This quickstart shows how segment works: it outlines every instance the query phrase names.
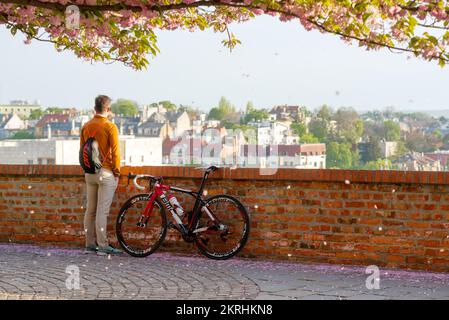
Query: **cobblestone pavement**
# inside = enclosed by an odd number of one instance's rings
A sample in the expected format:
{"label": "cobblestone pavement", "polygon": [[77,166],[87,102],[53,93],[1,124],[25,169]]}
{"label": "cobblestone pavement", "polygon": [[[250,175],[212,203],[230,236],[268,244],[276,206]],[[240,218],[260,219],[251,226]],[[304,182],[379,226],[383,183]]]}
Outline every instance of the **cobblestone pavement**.
{"label": "cobblestone pavement", "polygon": [[[101,257],[94,254],[86,255],[79,250],[19,245],[0,245],[0,299],[271,299],[425,299],[449,299],[449,274],[384,270],[380,272],[380,289],[367,290],[365,268],[333,265],[301,264],[274,262],[266,262],[235,258],[228,261],[215,261],[196,256],[183,256],[164,253],[158,253],[146,258],[133,258],[125,254],[119,256]],[[80,288],[71,290],[66,288],[66,280],[70,275],[66,270],[74,267],[79,268]]]}

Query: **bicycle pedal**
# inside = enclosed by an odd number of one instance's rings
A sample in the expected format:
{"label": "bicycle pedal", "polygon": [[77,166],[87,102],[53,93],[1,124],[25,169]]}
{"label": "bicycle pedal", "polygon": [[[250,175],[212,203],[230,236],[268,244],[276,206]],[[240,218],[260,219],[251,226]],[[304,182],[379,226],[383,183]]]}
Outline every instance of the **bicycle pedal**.
{"label": "bicycle pedal", "polygon": [[173,222],[171,221],[169,221],[167,225],[167,226],[169,229],[173,229],[176,228]]}

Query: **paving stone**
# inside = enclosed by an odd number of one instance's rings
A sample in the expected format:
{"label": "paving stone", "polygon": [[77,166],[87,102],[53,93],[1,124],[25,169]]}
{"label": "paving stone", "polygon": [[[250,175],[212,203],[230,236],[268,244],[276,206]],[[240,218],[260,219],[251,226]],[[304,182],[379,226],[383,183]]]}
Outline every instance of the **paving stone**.
{"label": "paving stone", "polygon": [[[124,254],[110,259],[93,255],[85,256],[81,250],[49,248],[20,245],[0,245],[0,299],[4,300],[15,299],[142,299],[254,299],[273,300],[284,299],[325,300],[329,299],[340,300],[427,299],[449,299],[449,274],[439,273],[414,272],[397,270],[388,271],[382,270],[379,290],[367,290],[365,282],[367,277],[363,267],[358,267],[331,265],[297,264],[280,262],[268,262],[237,258],[225,261],[217,261],[198,256],[186,256],[163,253],[157,253],[145,258],[137,259]],[[80,290],[71,290],[65,287],[68,275],[65,270],[68,265],[79,266]]]}

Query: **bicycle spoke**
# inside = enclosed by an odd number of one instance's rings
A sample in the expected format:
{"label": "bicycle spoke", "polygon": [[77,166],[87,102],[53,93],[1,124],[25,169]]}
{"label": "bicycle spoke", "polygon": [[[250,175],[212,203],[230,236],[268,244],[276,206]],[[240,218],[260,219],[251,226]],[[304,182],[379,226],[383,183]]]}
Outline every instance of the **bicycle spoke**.
{"label": "bicycle spoke", "polygon": [[155,250],[160,244],[165,236],[166,226],[165,213],[161,210],[161,206],[156,203],[149,217],[143,217],[142,215],[148,200],[148,195],[138,201],[132,202],[123,208],[118,218],[117,227],[117,235],[120,243],[125,251],[134,256],[144,256],[149,254]]}
{"label": "bicycle spoke", "polygon": [[249,220],[245,209],[239,204],[237,200],[227,196],[221,196],[211,199],[207,206],[209,213],[215,217],[219,221],[213,221],[207,212],[202,212],[198,226],[200,228],[207,226],[208,229],[198,233],[197,236],[199,248],[208,256],[214,258],[223,259],[233,255],[240,250],[246,241],[249,230]]}

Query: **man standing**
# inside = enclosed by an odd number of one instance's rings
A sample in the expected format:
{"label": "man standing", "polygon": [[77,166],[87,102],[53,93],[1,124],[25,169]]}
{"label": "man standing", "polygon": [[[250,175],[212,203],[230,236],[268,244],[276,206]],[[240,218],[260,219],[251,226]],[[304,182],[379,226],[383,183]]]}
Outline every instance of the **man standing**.
{"label": "man standing", "polygon": [[111,100],[108,96],[100,95],[95,100],[95,116],[83,126],[80,136],[80,142],[81,148],[88,139],[93,137],[98,144],[98,149],[103,157],[101,169],[96,173],[91,174],[85,173],[85,179],[87,187],[87,206],[84,219],[84,226],[86,237],[86,253],[95,252],[99,255],[103,255],[120,253],[121,251],[110,246],[107,237],[107,220],[115,191],[117,187],[120,174],[120,153],[117,126],[108,120],[110,109]]}

